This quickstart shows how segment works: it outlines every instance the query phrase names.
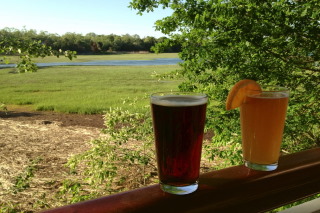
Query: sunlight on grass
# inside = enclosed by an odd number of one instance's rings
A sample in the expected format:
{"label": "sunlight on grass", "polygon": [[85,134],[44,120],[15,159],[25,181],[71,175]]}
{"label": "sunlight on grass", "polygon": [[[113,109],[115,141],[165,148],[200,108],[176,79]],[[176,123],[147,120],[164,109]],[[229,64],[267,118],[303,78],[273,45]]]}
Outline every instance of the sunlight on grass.
{"label": "sunlight on grass", "polygon": [[25,105],[32,105],[35,110],[46,110],[73,113],[80,113],[87,114],[100,113],[112,107],[121,107],[129,110],[133,108],[128,104],[123,104],[124,100],[139,98],[137,106],[139,108],[149,105],[148,95],[154,92],[158,91],[177,90],[178,81],[159,81],[151,75],[155,72],[160,73],[170,72],[179,69],[179,65],[165,65],[163,66],[86,66],[48,67],[39,69],[37,73],[13,74],[14,68],[0,69],[0,101],[6,104]]}

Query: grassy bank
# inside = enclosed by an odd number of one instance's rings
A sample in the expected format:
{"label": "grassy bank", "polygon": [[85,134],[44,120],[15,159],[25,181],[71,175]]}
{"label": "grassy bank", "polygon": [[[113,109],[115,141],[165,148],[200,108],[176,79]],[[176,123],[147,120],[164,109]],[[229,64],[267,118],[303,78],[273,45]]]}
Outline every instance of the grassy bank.
{"label": "grassy bank", "polygon": [[[148,105],[148,95],[156,91],[176,90],[179,82],[175,81],[160,81],[152,76],[155,72],[159,74],[180,69],[177,65],[166,65],[164,66],[83,66],[51,67],[41,68],[38,72],[34,73],[16,74],[13,68],[4,69],[0,69],[0,102],[11,105],[31,105],[33,109],[40,110],[47,110],[71,113],[82,113],[87,114],[100,113],[112,107],[116,107],[120,106],[124,109],[131,109],[130,104],[122,104],[126,99],[145,98],[139,101],[138,108]],[[130,54],[126,59],[133,56],[138,54]],[[91,59],[96,58],[87,56],[87,59]]]}

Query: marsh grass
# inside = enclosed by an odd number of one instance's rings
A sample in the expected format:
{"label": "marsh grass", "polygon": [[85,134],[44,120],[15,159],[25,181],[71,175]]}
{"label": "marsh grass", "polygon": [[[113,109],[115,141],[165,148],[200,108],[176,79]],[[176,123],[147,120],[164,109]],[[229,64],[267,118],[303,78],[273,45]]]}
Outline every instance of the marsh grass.
{"label": "marsh grass", "polygon": [[[160,81],[151,75],[155,73],[165,73],[179,69],[179,65],[164,65],[162,66],[69,66],[49,67],[41,68],[35,73],[16,74],[14,68],[0,69],[0,103],[4,103],[8,105],[29,105],[36,110],[44,110],[71,113],[92,114],[101,113],[110,108],[120,106],[126,110],[134,110],[140,109],[148,105],[148,96],[155,91],[161,91],[176,90],[180,81]],[[129,99],[139,99],[138,104],[133,109],[131,105],[121,104]]]}

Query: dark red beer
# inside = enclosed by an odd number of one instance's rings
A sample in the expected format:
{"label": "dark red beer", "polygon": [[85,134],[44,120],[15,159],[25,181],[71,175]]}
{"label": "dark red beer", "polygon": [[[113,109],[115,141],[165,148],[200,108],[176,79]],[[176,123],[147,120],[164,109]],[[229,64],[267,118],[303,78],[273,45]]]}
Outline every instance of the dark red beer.
{"label": "dark red beer", "polygon": [[201,156],[202,144],[205,121],[206,113],[207,98],[204,94],[192,95],[188,94],[180,95],[171,95],[173,94],[158,96],[155,93],[151,98],[152,115],[157,157],[158,168],[160,183],[165,185],[182,187],[194,184],[196,184],[199,177],[199,173]]}

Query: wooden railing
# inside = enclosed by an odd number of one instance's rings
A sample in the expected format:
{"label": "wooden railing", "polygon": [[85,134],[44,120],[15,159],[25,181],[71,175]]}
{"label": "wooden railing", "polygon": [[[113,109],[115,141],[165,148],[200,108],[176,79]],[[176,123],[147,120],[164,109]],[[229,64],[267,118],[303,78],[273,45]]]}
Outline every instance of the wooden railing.
{"label": "wooden railing", "polygon": [[178,196],[165,193],[160,190],[159,185],[155,185],[121,193],[116,194],[45,211],[47,213],[69,213],[73,212],[82,213],[133,212],[206,212],[234,212],[239,213],[262,212],[270,210],[298,200],[312,195],[320,193],[320,148],[317,148],[284,156],[279,159],[279,168],[272,172],[261,172],[248,169],[242,165],[202,174],[199,181],[199,188],[196,192],[189,195]]}

